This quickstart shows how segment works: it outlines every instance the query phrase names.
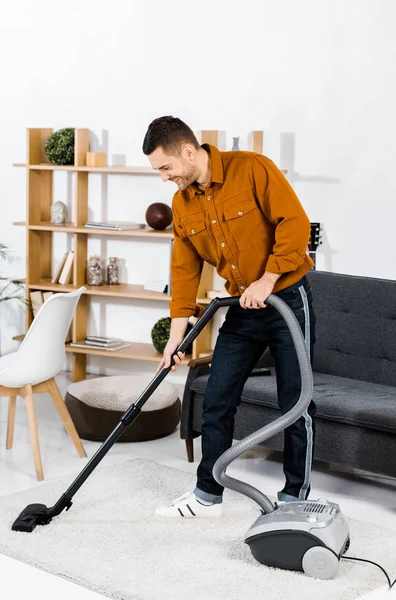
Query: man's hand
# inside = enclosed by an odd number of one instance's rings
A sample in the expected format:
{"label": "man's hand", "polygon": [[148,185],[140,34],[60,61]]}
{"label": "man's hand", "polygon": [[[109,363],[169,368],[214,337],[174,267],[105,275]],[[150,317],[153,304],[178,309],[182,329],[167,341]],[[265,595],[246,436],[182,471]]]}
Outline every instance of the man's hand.
{"label": "man's hand", "polygon": [[180,365],[185,356],[185,354],[181,352],[174,354],[175,350],[180,344],[182,340],[179,341],[170,339],[169,340],[164,350],[163,357],[157,368],[156,373],[157,373],[164,367],[166,368],[170,366],[172,357],[173,355],[175,363],[176,364],[171,367],[171,371],[176,371],[176,367]]}
{"label": "man's hand", "polygon": [[178,354],[174,355],[176,348],[182,343],[187,328],[189,319],[181,317],[183,318],[173,318],[171,322],[171,327],[169,340],[164,350],[163,357],[157,368],[156,373],[157,373],[164,367],[169,367],[170,365],[172,356],[174,356],[175,364],[170,370],[175,371],[177,366],[179,366],[185,355],[180,352]]}
{"label": "man's hand", "polygon": [[274,286],[280,275],[267,272],[261,278],[253,282],[244,292],[240,298],[240,306],[243,308],[255,309],[262,308],[266,308],[265,299],[272,293]]}

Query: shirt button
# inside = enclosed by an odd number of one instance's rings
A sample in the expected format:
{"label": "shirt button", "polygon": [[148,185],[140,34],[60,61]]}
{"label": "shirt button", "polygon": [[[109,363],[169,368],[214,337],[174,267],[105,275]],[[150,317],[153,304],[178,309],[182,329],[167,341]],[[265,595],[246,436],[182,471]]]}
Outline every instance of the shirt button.
{"label": "shirt button", "polygon": [[195,230],[193,228],[191,231],[192,234],[195,234]]}
{"label": "shirt button", "polygon": [[216,222],[216,219],[213,219],[212,222],[212,224],[216,224],[217,220]]}
{"label": "shirt button", "polygon": [[210,195],[209,196],[208,194],[207,199],[209,202],[212,198],[212,196]]}
{"label": "shirt button", "polygon": [[245,286],[240,286],[241,291],[242,290],[245,290]]}
{"label": "shirt button", "polygon": [[244,213],[242,211],[238,211],[238,215],[240,216]]}
{"label": "shirt button", "polygon": [[235,269],[237,267],[233,264],[231,265],[232,269]]}
{"label": "shirt button", "polygon": [[223,241],[221,244],[221,247],[225,247],[225,243]]}

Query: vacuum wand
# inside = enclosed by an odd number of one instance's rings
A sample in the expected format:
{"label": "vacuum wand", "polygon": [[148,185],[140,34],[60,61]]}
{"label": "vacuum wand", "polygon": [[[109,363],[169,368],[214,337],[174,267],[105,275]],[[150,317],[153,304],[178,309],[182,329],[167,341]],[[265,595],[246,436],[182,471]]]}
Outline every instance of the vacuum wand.
{"label": "vacuum wand", "polygon": [[[108,452],[120,437],[126,428],[134,422],[139,415],[143,406],[170,371],[175,362],[172,357],[171,365],[160,370],[135,402],[127,410],[121,418],[120,422],[111,433],[67,490],[52,507],[48,507],[43,504],[30,504],[23,510],[12,525],[12,530],[23,532],[32,532],[37,525],[46,525],[50,523],[53,517],[58,516],[64,509],[69,510],[72,505],[72,498]],[[215,298],[210,304],[175,351],[184,353],[189,346],[197,337],[219,308],[228,307],[239,304],[239,297],[227,297],[225,298]]]}

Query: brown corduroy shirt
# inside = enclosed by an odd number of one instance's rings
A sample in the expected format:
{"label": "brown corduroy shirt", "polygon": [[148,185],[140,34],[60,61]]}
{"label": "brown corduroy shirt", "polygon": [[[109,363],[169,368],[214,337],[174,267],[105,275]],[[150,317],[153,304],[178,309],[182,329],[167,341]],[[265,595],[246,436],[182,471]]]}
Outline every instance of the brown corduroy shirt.
{"label": "brown corduroy shirt", "polygon": [[174,243],[171,263],[172,297],[170,304],[170,316],[174,318],[181,317],[200,316],[204,309],[195,303],[204,260],[214,266],[220,276],[226,280],[225,288],[231,296],[239,296],[253,282],[261,278],[265,271],[282,275],[276,283],[273,291],[277,292],[295,283],[311,269],[314,263],[307,253],[310,231],[310,222],[297,196],[284,176],[270,159],[257,153],[242,151],[221,152],[214,146],[205,143],[201,146],[211,154],[212,179],[204,192],[193,184],[184,191],[177,191],[172,202]]}

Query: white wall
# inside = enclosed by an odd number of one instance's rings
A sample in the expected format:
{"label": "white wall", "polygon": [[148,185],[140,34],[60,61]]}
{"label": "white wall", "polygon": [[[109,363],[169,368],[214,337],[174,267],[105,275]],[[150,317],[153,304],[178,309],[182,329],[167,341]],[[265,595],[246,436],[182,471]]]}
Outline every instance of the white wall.
{"label": "white wall", "polygon": [[[318,254],[318,269],[394,279],[396,271],[393,248],[396,181],[394,175],[395,105],[396,3],[392,0],[252,0],[223,2],[182,0],[131,2],[127,0],[37,1],[22,0],[5,5],[0,16],[0,51],[2,59],[0,106],[1,141],[0,146],[1,204],[0,241],[11,246],[17,259],[12,266],[4,265],[5,271],[24,275],[25,231],[10,224],[25,219],[25,172],[10,165],[25,160],[25,127],[90,127],[94,149],[105,148],[110,156],[123,154],[128,165],[148,164],[140,149],[149,121],[163,114],[176,114],[195,129],[219,129],[227,131],[227,148],[231,148],[232,136],[240,135],[243,148],[250,130],[265,129],[265,153],[291,172],[290,179],[311,220],[324,222],[324,242]],[[91,176],[92,217],[142,219],[147,206],[155,200],[170,202],[174,188],[154,178]],[[151,325],[168,310],[166,306],[119,300],[93,303],[91,324],[103,333],[148,342]],[[89,249],[124,257],[129,281],[142,284],[146,271],[159,261],[164,269],[164,241],[157,244],[92,239]],[[17,347],[9,338],[23,329],[22,311],[16,306],[1,306],[1,353]],[[70,176],[57,173],[55,196],[71,204],[72,185]],[[95,361],[91,365],[146,369],[147,364]],[[67,244],[65,234],[56,234],[55,261],[60,258]]]}

